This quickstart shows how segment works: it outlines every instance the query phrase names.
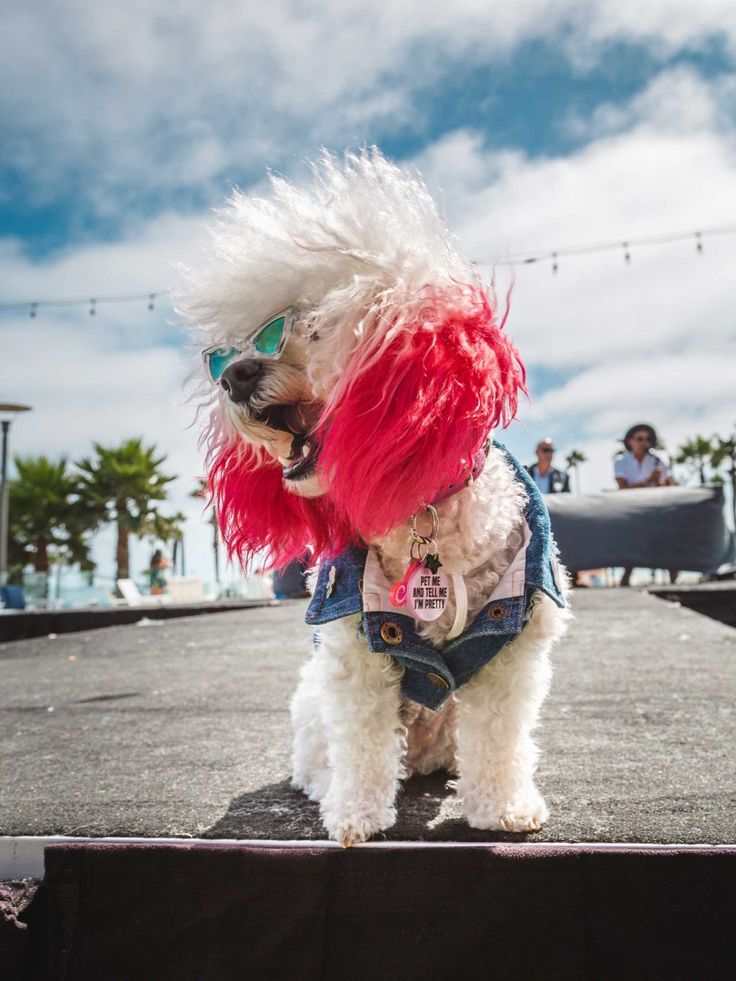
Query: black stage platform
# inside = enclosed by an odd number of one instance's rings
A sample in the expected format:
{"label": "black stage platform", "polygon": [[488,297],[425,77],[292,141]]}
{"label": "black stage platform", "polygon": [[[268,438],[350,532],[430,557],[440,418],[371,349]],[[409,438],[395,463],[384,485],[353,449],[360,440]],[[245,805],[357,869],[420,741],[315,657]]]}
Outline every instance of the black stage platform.
{"label": "black stage platform", "polygon": [[670,602],[677,603],[703,615],[708,616],[732,627],[736,627],[736,581],[727,581],[688,585],[655,586],[648,589],[651,594]]}
{"label": "black stage platform", "polygon": [[[0,645],[0,835],[0,880],[41,876],[46,856],[47,879],[36,899],[12,920],[28,889],[6,887],[6,950],[34,977],[84,978],[359,977],[483,978],[502,970],[508,978],[725,978],[729,972],[736,830],[733,770],[736,631],[636,590],[587,590],[576,593],[576,622],[555,656],[556,674],[538,738],[543,751],[538,779],[552,811],[549,823],[537,835],[515,836],[474,831],[464,825],[442,775],[410,780],[401,798],[398,823],[380,842],[345,851],[324,842],[316,807],[289,787],[288,700],[308,644],[303,602]],[[108,844],[48,842],[54,836],[146,838]]]}
{"label": "black stage platform", "polygon": [[0,611],[0,643],[15,640],[45,637],[49,635],[93,630],[106,627],[136,623],[144,619],[160,620],[231,611],[275,604],[269,600],[220,600],[197,603],[179,604],[168,603],[164,604],[149,603],[138,606],[121,605],[113,607],[87,607],[64,610],[42,610]]}

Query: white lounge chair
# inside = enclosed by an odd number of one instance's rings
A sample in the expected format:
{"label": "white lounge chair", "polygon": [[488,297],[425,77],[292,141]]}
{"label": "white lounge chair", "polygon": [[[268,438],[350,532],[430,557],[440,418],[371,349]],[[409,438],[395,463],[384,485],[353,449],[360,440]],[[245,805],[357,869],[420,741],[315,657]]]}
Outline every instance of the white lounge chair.
{"label": "white lounge chair", "polygon": [[117,586],[126,604],[131,607],[142,606],[156,606],[170,602],[170,597],[163,595],[142,595],[135,583],[132,579],[117,579]]}

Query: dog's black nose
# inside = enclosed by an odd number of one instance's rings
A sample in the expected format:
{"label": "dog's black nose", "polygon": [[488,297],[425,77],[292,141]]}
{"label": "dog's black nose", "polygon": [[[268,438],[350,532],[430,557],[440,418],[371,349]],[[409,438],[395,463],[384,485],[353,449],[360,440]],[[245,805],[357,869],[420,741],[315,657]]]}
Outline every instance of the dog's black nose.
{"label": "dog's black nose", "polygon": [[257,361],[245,359],[236,362],[227,367],[221,376],[220,383],[229,396],[230,400],[236,403],[246,402],[252,395],[257,385],[262,368],[262,364]]}

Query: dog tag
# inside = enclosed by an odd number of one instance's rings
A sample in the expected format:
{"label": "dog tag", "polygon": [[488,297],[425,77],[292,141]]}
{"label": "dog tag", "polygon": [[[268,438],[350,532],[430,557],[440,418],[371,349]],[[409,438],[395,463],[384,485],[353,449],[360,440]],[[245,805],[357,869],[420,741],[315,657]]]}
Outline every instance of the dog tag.
{"label": "dog tag", "polygon": [[414,618],[423,621],[433,621],[439,618],[446,608],[449,596],[449,579],[440,567],[434,572],[423,564],[409,575],[406,585],[406,605]]}
{"label": "dog tag", "polygon": [[432,522],[432,529],[429,536],[417,534],[416,515],[411,515],[411,540],[410,561],[403,578],[393,584],[390,594],[391,605],[398,607],[406,605],[408,611],[415,619],[429,622],[439,618],[447,606],[449,595],[449,578],[443,571],[438,552],[437,538],[439,530],[439,521],[436,509],[430,505],[424,509],[429,512]]}

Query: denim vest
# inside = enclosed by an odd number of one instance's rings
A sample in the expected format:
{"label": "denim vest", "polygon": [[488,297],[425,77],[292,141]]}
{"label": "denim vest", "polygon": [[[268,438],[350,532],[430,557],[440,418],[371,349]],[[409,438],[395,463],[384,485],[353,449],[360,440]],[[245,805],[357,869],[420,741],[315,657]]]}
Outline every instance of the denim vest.
{"label": "denim vest", "polygon": [[[358,629],[364,634],[370,650],[392,656],[403,669],[401,688],[403,695],[431,709],[438,709],[454,691],[469,680],[522,630],[531,600],[537,591],[543,592],[562,608],[565,604],[557,562],[557,549],[551,534],[549,516],[541,494],[529,474],[501,444],[495,441],[493,445],[505,455],[527,496],[523,544],[486,604],[464,631],[440,650],[418,634],[415,620],[391,606],[388,600],[390,584],[377,578],[375,553],[365,547],[351,546],[332,559],[321,563],[313,596],[305,617],[307,623],[316,626],[342,617],[363,614]],[[319,634],[315,630],[315,641],[319,644]]]}

